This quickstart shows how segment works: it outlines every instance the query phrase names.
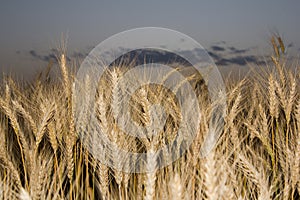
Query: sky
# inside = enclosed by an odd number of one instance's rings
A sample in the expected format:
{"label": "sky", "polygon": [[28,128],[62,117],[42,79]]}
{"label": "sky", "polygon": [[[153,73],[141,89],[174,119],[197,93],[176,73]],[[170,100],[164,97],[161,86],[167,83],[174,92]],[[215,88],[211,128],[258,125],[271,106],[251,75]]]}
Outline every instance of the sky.
{"label": "sky", "polygon": [[153,0],[149,1],[139,0],[115,1],[111,0],[85,1],[72,0],[58,1],[40,1],[36,0],[20,1],[2,1],[0,5],[0,70],[6,74],[10,73],[20,76],[27,77],[46,67],[48,61],[55,58],[55,50],[59,45],[63,33],[67,38],[68,58],[81,60],[95,46],[109,37],[120,32],[134,28],[143,27],[162,27],[172,29],[184,33],[197,41],[209,52],[219,68],[226,69],[232,65],[238,65],[243,68],[249,63],[259,62],[257,56],[266,56],[271,53],[269,41],[271,33],[280,33],[288,47],[287,54],[296,56],[300,55],[300,40],[299,36],[300,30],[299,22],[300,16],[300,1],[296,0],[262,0],[242,1],[238,0],[218,1],[205,0],[201,1]]}

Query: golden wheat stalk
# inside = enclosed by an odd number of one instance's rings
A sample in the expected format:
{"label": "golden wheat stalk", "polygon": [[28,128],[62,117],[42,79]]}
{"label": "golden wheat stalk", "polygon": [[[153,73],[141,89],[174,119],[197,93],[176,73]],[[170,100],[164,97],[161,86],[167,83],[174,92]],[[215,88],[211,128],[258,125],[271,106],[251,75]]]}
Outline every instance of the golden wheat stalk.
{"label": "golden wheat stalk", "polygon": [[153,148],[152,148],[147,151],[147,162],[146,166],[147,170],[147,178],[146,182],[145,187],[146,192],[145,197],[146,200],[151,200],[155,198],[156,175],[157,165],[157,157],[156,153]]}

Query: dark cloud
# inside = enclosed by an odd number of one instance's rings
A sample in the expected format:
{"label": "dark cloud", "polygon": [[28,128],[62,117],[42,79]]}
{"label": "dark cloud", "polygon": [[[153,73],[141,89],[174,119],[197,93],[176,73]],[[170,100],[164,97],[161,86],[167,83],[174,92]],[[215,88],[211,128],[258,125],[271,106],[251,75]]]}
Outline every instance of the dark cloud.
{"label": "dark cloud", "polygon": [[286,46],[289,48],[294,47],[294,44],[292,43],[290,43]]}
{"label": "dark cloud", "polygon": [[184,58],[188,53],[191,57],[193,55],[193,51],[184,51],[180,52],[184,57],[182,57],[176,54],[171,52],[154,49],[139,49],[137,50],[127,52],[129,53],[124,54],[116,59],[115,60],[111,65],[111,66],[116,65],[131,65],[129,66],[136,65],[134,66],[140,65],[146,63],[158,63],[163,64],[180,63],[183,65],[189,65],[189,62]]}
{"label": "dark cloud", "polygon": [[[52,49],[51,51],[52,52],[46,55],[43,55],[38,53],[34,50],[30,50],[29,53],[30,56],[35,59],[46,62],[57,62],[57,53],[56,53],[57,51]],[[70,61],[70,59],[71,58],[67,57],[67,61]]]}
{"label": "dark cloud", "polygon": [[221,46],[214,45],[210,47],[212,48],[211,49],[214,51],[225,51],[226,49],[225,48]]}
{"label": "dark cloud", "polygon": [[59,51],[57,49],[53,48],[49,50],[51,51],[51,52],[56,55],[59,55]]}
{"label": "dark cloud", "polygon": [[227,49],[229,49],[231,53],[236,54],[241,54],[246,53],[250,51],[250,49],[238,49],[234,47],[230,47]]}
{"label": "dark cloud", "polygon": [[247,64],[251,63],[256,64],[260,64],[264,63],[263,59],[261,57],[252,55],[248,52],[250,52],[252,48],[250,48],[240,49],[233,46],[227,46],[226,42],[222,41],[217,43],[215,43],[219,45],[214,45],[210,47],[211,51],[207,52],[213,59],[217,65],[227,66],[232,65],[246,66]]}
{"label": "dark cloud", "polygon": [[204,49],[200,48],[196,48],[192,51],[199,57],[202,57],[206,55],[207,51]]}
{"label": "dark cloud", "polygon": [[260,57],[252,55],[249,55],[245,56],[238,56],[230,58],[222,58],[218,60],[216,60],[216,64],[219,65],[227,66],[230,65],[237,65],[244,66],[250,63],[257,64],[263,64],[264,62]]}
{"label": "dark cloud", "polygon": [[40,60],[43,60],[42,56],[37,53],[36,51],[32,50],[30,50],[29,53],[32,57]]}
{"label": "dark cloud", "polygon": [[[197,48],[196,49],[190,50],[180,51],[180,54],[184,57],[181,57],[170,52],[154,50],[138,50],[130,52],[124,55],[117,59],[116,63],[120,62],[122,59],[131,61],[136,60],[136,64],[142,64],[144,61],[149,62],[167,63],[178,62],[182,63],[184,65],[189,65],[185,59],[186,58],[192,59],[191,61],[192,62],[194,61],[193,58],[199,57],[205,59],[206,53],[205,49]],[[245,66],[250,63],[257,64],[263,64],[264,62],[262,58],[257,56],[251,55],[244,55],[241,53],[247,53],[250,49],[238,49],[233,47],[229,47],[232,49],[225,48],[224,52],[218,49],[214,48],[210,51],[207,52],[217,65],[227,66],[234,65]],[[225,50],[230,50],[229,55]],[[218,48],[219,46],[214,45]]]}
{"label": "dark cloud", "polygon": [[41,60],[48,62],[52,61],[56,61],[57,58],[55,54],[51,53],[42,57],[44,58]]}
{"label": "dark cloud", "polygon": [[217,54],[210,51],[207,53],[215,60],[221,60],[222,59],[221,56],[220,56]]}
{"label": "dark cloud", "polygon": [[[137,64],[142,64],[146,59],[147,63],[153,62],[162,63],[167,63],[178,62],[184,65],[190,65],[185,58],[191,59],[190,62],[194,62],[193,58],[206,58],[207,52],[217,65],[224,66],[237,65],[241,66],[245,66],[250,63],[257,64],[263,64],[264,60],[260,57],[249,54],[251,48],[244,49],[240,49],[233,46],[228,47],[224,41],[222,41],[217,44],[216,43],[210,47],[210,51],[206,52],[205,49],[197,48],[192,50],[180,51],[180,53],[183,57],[167,51],[153,50],[143,50],[129,51],[127,54],[120,57],[115,60],[114,64],[128,60],[128,61],[137,60]],[[32,58],[46,62],[52,61],[57,63],[57,56],[60,53],[55,49],[51,49],[49,53],[45,55],[38,52],[34,50],[30,50],[29,54]],[[89,51],[75,51],[69,54],[71,56],[66,58],[70,62],[70,58],[83,59],[87,56]],[[126,52],[128,50],[120,47],[120,51]],[[111,52],[104,52],[108,54],[111,54]],[[287,46],[293,46],[292,42],[291,44]],[[300,47],[298,50],[300,51]]]}
{"label": "dark cloud", "polygon": [[77,52],[73,52],[71,56],[72,57],[76,58],[83,59],[88,55],[87,53]]}

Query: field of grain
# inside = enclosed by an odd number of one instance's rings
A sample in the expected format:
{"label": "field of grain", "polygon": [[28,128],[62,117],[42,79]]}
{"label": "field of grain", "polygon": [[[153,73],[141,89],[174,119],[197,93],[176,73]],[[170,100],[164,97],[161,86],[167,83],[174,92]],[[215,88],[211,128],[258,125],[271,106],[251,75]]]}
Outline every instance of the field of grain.
{"label": "field of grain", "polygon": [[[61,71],[60,82],[50,80],[47,70],[39,75],[33,83],[25,84],[6,77],[1,85],[0,110],[0,199],[124,199],[240,199],[257,199],[261,200],[274,199],[300,199],[300,105],[299,84],[300,78],[299,63],[288,64],[285,54],[285,46],[279,37],[272,37],[273,53],[270,57],[270,62],[260,67],[262,72],[254,72],[240,81],[225,80],[226,84],[227,107],[224,128],[215,148],[205,158],[199,157],[204,135],[208,132],[213,102],[209,102],[200,89],[199,96],[202,115],[199,125],[199,132],[186,152],[170,165],[157,169],[158,161],[153,157],[149,157],[142,167],[150,169],[148,173],[127,173],[108,166],[99,161],[83,143],[79,135],[81,128],[86,130],[84,124],[78,128],[74,114],[73,93],[74,74],[71,69],[71,64],[66,62],[65,54],[61,54],[58,61]],[[175,98],[170,95],[166,98],[168,91],[158,86],[142,87],[131,99],[132,111],[131,116],[136,123],[146,125],[150,119],[149,104],[159,103],[165,106],[168,116],[162,133],[156,137],[136,138],[123,134],[114,121],[112,110],[117,106],[118,94],[114,87],[118,78],[122,76],[122,70],[115,68],[108,71],[98,88],[96,99],[97,118],[102,129],[110,140],[120,148],[135,152],[153,152],[162,144],[169,143],[176,139],[176,132],[180,119],[180,111]],[[123,159],[119,154],[106,158],[112,163]]]}

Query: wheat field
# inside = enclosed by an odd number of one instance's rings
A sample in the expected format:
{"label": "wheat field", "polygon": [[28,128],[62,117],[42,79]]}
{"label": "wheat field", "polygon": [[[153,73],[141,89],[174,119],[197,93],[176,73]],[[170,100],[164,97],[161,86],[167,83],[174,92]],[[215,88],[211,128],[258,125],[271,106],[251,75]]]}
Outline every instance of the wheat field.
{"label": "wheat field", "polygon": [[[285,54],[285,47],[280,37],[273,36],[271,40],[273,52],[265,66],[260,66],[261,72],[254,71],[252,76],[246,76],[243,80],[235,81],[226,78],[226,87],[227,107],[224,128],[215,148],[205,158],[199,157],[204,135],[208,132],[213,102],[208,101],[205,92],[199,92],[200,105],[202,116],[199,125],[199,132],[186,152],[178,159],[168,166],[157,169],[158,161],[154,157],[149,157],[143,167],[151,170],[147,173],[127,173],[108,166],[99,161],[82,142],[74,115],[73,94],[72,86],[75,80],[75,74],[71,68],[71,64],[66,62],[65,54],[60,54],[59,63],[62,77],[57,81],[50,81],[49,70],[40,74],[33,83],[27,84],[16,81],[7,76],[1,84],[0,111],[0,199],[19,199],[23,200],[36,199],[177,199],[208,199],[212,200],[223,199],[257,199],[261,200],[274,199],[300,199],[300,107],[299,84],[300,78],[299,63],[288,64]],[[142,138],[135,138],[122,133],[113,117],[112,109],[117,106],[118,96],[114,86],[123,73],[121,68],[116,67],[107,71],[97,90],[96,99],[97,118],[107,137],[119,147],[128,151],[149,153],[155,151],[160,145],[174,141],[181,118],[177,100],[163,88],[158,86],[146,86],[139,89],[131,99],[131,115],[136,124],[147,125],[151,117],[149,105],[155,103],[164,105],[168,116],[161,135]],[[112,162],[120,160],[120,155],[116,154],[108,159]],[[201,78],[192,76],[193,83],[201,82]]]}

